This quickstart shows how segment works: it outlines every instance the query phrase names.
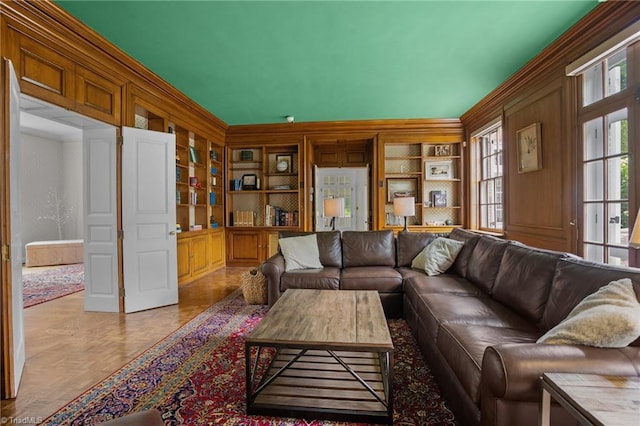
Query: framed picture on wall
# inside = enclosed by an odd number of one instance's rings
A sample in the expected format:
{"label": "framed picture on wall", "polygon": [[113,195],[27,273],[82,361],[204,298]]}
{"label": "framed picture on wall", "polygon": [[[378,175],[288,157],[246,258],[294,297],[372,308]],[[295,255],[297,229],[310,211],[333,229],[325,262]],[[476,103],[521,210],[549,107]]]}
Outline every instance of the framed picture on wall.
{"label": "framed picture on wall", "polygon": [[540,123],[534,123],[516,132],[517,149],[518,159],[518,172],[522,173],[540,170],[542,166],[541,139],[541,127]]}

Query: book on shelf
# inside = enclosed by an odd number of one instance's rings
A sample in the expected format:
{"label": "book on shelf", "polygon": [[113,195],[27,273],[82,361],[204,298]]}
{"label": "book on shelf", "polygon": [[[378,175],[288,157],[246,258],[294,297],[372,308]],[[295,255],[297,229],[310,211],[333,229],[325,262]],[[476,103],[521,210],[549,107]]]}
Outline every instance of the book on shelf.
{"label": "book on shelf", "polygon": [[233,226],[254,226],[254,221],[255,215],[253,211],[239,210],[235,210],[233,214]]}
{"label": "book on shelf", "polygon": [[199,161],[199,157],[198,152],[195,147],[191,146],[189,146],[189,160],[194,163],[198,163]]}
{"label": "book on shelf", "polygon": [[238,179],[234,179],[230,180],[230,190],[233,191],[238,191],[242,189],[242,179],[240,178],[236,178]]}
{"label": "book on shelf", "polygon": [[283,209],[279,207],[271,205],[265,205],[265,226],[298,226],[299,215],[297,211],[290,212]]}

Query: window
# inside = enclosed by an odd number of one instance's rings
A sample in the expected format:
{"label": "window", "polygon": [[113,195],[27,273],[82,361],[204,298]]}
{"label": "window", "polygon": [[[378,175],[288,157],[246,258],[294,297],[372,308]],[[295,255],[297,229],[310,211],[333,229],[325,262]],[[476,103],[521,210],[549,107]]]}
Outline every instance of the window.
{"label": "window", "polygon": [[628,266],[629,262],[628,238],[630,230],[633,226],[633,219],[630,215],[629,190],[629,160],[630,156],[629,135],[630,118],[628,113],[633,102],[633,95],[627,91],[627,58],[626,47],[611,54],[582,72],[582,93],[583,105],[579,112],[579,121],[581,128],[581,218],[581,242],[582,256],[589,260],[619,265]]}
{"label": "window", "polygon": [[503,228],[503,155],[502,130],[501,123],[497,123],[476,134],[473,138],[475,157],[479,166],[474,172],[474,197],[477,201],[476,222],[478,229],[501,232]]}

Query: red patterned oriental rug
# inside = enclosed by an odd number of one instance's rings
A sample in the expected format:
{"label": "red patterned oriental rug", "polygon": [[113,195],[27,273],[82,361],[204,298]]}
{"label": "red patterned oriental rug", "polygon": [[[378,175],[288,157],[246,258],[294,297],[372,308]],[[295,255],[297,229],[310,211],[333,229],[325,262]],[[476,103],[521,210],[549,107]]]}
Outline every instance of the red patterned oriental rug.
{"label": "red patterned oriental rug", "polygon": [[69,265],[62,265],[50,268],[24,269],[22,278],[23,284],[23,302],[24,308],[30,307],[39,304],[52,300],[77,292],[84,290],[84,264],[73,264]]}
{"label": "red patterned oriental rug", "polygon": [[[161,411],[165,425],[273,425],[284,426],[349,425],[354,423],[347,423],[245,415],[245,395],[244,337],[250,333],[266,312],[266,307],[246,304],[239,290],[222,301],[214,305],[113,374],[66,405],[43,422],[48,425],[91,425],[117,417],[155,407]],[[389,324],[396,351],[394,357],[394,425],[456,425],[455,418],[446,405],[405,321],[390,319]]]}

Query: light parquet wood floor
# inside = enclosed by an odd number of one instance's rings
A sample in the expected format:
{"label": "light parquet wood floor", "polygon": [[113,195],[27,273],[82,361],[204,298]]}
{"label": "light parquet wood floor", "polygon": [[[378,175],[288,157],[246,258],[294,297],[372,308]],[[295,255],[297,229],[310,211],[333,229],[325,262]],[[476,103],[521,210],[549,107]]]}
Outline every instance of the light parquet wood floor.
{"label": "light parquet wood floor", "polygon": [[222,268],[179,289],[179,304],[131,314],[85,312],[83,306],[83,291],[25,309],[24,314],[26,346],[26,363],[17,399],[1,401],[2,417],[47,417],[71,400],[124,365],[240,286],[240,274],[248,268]]}

